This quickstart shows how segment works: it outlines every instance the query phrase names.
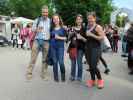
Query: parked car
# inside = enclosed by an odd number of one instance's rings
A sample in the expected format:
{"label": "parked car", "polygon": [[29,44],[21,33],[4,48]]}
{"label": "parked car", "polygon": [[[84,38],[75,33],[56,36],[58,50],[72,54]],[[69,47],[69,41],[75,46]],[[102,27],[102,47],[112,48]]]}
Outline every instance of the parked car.
{"label": "parked car", "polygon": [[5,37],[1,35],[0,36],[0,46],[4,46],[9,45],[11,44],[6,37]]}

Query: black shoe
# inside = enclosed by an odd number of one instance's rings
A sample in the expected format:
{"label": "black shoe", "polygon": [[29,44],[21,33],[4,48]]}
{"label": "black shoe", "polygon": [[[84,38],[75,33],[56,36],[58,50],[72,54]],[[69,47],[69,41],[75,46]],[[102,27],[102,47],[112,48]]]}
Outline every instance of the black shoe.
{"label": "black shoe", "polygon": [[75,78],[71,77],[70,78],[69,80],[72,82],[75,81]]}
{"label": "black shoe", "polygon": [[65,82],[66,81],[64,77],[63,79],[60,80],[63,82]]}
{"label": "black shoe", "polygon": [[82,82],[82,78],[77,78],[78,83],[79,82]]}
{"label": "black shoe", "polygon": [[108,75],[110,71],[109,69],[106,69],[104,73]]}
{"label": "black shoe", "polygon": [[129,75],[133,75],[133,71],[131,71],[130,73],[129,71]]}
{"label": "black shoe", "polygon": [[59,82],[59,79],[54,79],[55,82]]}

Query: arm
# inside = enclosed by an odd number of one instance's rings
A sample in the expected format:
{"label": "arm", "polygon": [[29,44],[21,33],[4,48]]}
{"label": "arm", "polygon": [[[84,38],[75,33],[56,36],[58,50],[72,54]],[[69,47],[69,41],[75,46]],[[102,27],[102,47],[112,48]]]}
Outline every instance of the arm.
{"label": "arm", "polygon": [[77,39],[81,40],[85,42],[86,42],[86,40],[82,35],[78,34],[77,35]]}
{"label": "arm", "polygon": [[67,40],[65,32],[66,34],[66,31],[62,28],[58,34],[55,34],[55,39],[64,41]]}
{"label": "arm", "polygon": [[20,33],[20,29],[18,29],[18,31],[17,35],[21,34]]}
{"label": "arm", "polygon": [[55,35],[55,39],[60,40],[66,40],[66,37],[64,36]]}
{"label": "arm", "polygon": [[38,19],[35,19],[34,23],[33,21],[32,32],[36,33],[37,31],[37,26],[36,28]]}
{"label": "arm", "polygon": [[14,27],[12,30],[12,34],[14,34]]}
{"label": "arm", "polygon": [[91,37],[99,41],[100,41],[104,38],[105,34],[101,26],[98,25],[96,28],[96,33],[97,31],[98,36],[94,34],[90,33],[87,33],[87,36]]}

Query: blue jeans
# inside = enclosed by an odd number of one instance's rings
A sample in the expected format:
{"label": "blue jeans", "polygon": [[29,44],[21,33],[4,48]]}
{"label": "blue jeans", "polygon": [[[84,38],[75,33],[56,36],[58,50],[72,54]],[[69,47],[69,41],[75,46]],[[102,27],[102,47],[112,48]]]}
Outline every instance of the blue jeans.
{"label": "blue jeans", "polygon": [[58,77],[58,62],[60,66],[61,75],[61,79],[64,80],[65,80],[65,71],[64,58],[64,48],[51,47],[52,52],[51,50],[51,52],[53,61],[53,68],[54,78],[55,80],[59,80]]}
{"label": "blue jeans", "polygon": [[76,63],[77,61],[78,69],[77,76],[77,80],[82,80],[83,67],[82,63],[83,55],[84,54],[83,50],[78,50],[77,53],[77,59],[71,59],[71,78],[74,79],[75,79],[76,73]]}
{"label": "blue jeans", "polygon": [[127,42],[122,41],[122,49],[123,53],[127,53]]}

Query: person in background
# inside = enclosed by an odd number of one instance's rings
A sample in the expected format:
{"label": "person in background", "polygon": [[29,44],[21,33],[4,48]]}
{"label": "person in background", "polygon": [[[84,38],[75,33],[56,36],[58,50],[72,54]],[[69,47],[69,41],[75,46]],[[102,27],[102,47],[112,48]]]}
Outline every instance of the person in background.
{"label": "person in background", "polygon": [[27,23],[26,30],[26,35],[25,39],[24,48],[29,50],[31,48],[30,41],[31,35],[33,34],[32,31],[32,24],[30,22],[28,25]]}
{"label": "person in background", "polygon": [[108,75],[110,71],[109,67],[108,67],[107,63],[101,54],[100,60],[104,66],[105,68],[105,69],[104,73]]}
{"label": "person in background", "polygon": [[33,37],[32,36],[34,33],[32,30],[33,23],[31,23],[29,24],[28,33],[28,37],[29,41],[30,49],[32,49],[32,45],[33,45],[32,41]]}
{"label": "person in background", "polygon": [[118,42],[119,38],[118,29],[115,27],[113,31],[113,52],[116,52],[117,54],[118,50]]}
{"label": "person in background", "polygon": [[110,43],[112,51],[113,51],[113,29],[111,25],[108,25],[108,26],[105,31],[107,37]]}
{"label": "person in background", "polygon": [[124,57],[128,57],[128,53],[126,52],[128,51],[127,48],[128,50],[127,45],[127,33],[123,30],[121,30],[122,38],[122,55],[120,56]]}
{"label": "person in background", "polygon": [[[21,41],[22,39],[21,48],[25,49],[27,44],[27,39],[29,34],[28,31],[29,25],[27,23],[27,26],[21,29],[20,36]],[[18,45],[19,45],[19,44],[18,43]]]}
{"label": "person in background", "polygon": [[18,38],[20,33],[20,29],[18,25],[19,24],[15,24],[13,29],[12,30],[12,35],[11,39],[13,42],[13,48],[14,48],[16,44],[17,47]]}

